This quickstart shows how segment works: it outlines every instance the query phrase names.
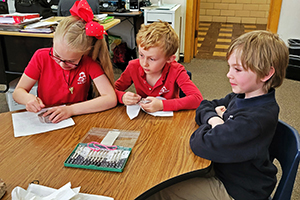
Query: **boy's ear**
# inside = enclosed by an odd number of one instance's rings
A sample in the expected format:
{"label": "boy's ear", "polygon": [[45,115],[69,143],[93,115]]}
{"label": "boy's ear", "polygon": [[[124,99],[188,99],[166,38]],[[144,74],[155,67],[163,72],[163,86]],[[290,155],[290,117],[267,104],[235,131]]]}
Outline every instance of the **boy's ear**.
{"label": "boy's ear", "polygon": [[172,55],[172,57],[171,55],[167,61],[167,63],[171,63],[172,62],[176,59],[176,55]]}
{"label": "boy's ear", "polygon": [[275,68],[272,66],[271,66],[270,70],[268,74],[269,75],[267,75],[261,79],[262,82],[266,82],[267,81],[273,76],[275,72]]}

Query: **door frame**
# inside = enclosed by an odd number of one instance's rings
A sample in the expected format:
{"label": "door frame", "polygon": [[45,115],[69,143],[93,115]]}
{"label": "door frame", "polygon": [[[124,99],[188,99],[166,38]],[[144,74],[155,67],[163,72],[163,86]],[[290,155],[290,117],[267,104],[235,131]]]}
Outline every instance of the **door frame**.
{"label": "door frame", "polygon": [[[186,12],[185,33],[184,58],[184,62],[188,63],[190,62],[192,58],[194,58],[197,53],[197,35],[199,19],[200,5],[200,0],[186,0]],[[270,5],[267,26],[267,30],[268,30],[274,33],[277,33],[278,25],[279,21],[282,2],[282,0],[271,0]]]}
{"label": "door frame", "polygon": [[197,47],[197,36],[196,34],[198,30],[199,17],[200,9],[200,0],[186,0],[186,6],[185,35],[184,55],[184,62],[190,62],[193,57],[197,54],[197,49],[194,47]]}
{"label": "door frame", "polygon": [[274,33],[277,33],[278,27],[280,16],[282,1],[283,0],[271,0],[270,5],[268,19],[267,26],[267,30],[268,30]]}

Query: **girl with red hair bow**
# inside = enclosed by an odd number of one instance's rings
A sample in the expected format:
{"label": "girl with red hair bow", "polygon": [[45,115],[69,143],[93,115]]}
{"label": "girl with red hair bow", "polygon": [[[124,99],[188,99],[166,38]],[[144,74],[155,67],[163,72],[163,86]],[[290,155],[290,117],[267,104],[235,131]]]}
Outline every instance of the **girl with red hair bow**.
{"label": "girl with red hair bow", "polygon": [[[71,16],[64,18],[58,25],[54,34],[53,43],[53,47],[40,49],[35,52],[24,72],[12,96],[16,102],[26,105],[27,111],[34,112],[39,112],[42,108],[55,105],[67,104],[67,106],[59,106],[53,107],[43,114],[44,117],[48,116],[51,122],[56,123],[72,116],[89,113],[102,111],[116,106],[117,101],[113,86],[114,82],[114,78],[112,64],[106,42],[103,36],[106,33],[102,25],[97,22],[89,5],[86,0],[76,1],[70,10]],[[101,95],[88,101],[88,94],[92,81]],[[37,81],[38,83],[38,96],[28,93]]]}

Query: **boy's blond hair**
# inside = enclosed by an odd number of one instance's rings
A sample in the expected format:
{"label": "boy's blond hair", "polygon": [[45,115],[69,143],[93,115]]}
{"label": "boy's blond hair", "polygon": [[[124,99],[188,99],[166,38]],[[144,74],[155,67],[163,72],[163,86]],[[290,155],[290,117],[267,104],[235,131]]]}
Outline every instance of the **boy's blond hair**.
{"label": "boy's blond hair", "polygon": [[175,54],[178,48],[179,44],[179,40],[178,36],[174,30],[168,22],[164,22],[160,21],[158,22],[154,22],[150,24],[146,25],[142,24],[136,38],[137,45],[138,45],[146,50],[152,47],[161,47],[166,57],[169,57]]}
{"label": "boy's blond hair", "polygon": [[277,34],[274,34],[268,31],[260,30],[246,33],[235,39],[231,44],[227,53],[227,61],[235,49],[242,63],[243,68],[247,70],[249,69],[257,74],[258,79],[262,78],[269,74],[271,67],[274,67],[275,71],[274,75],[267,81],[265,83],[263,89],[267,92],[270,88],[274,88],[278,87],[282,84],[285,74],[289,59],[289,52],[287,47],[285,43],[281,40]]}
{"label": "boy's blond hair", "polygon": [[[114,85],[114,74],[109,52],[106,43],[105,38],[99,40],[94,37],[88,36],[86,35],[85,28],[86,22],[85,22],[77,17],[71,16],[63,18],[59,24],[55,31],[54,36],[54,42],[60,42],[65,41],[67,48],[73,49],[73,51],[80,52],[89,55],[92,59],[100,64],[106,75],[110,81],[113,87]],[[95,22],[97,20],[94,18]]]}

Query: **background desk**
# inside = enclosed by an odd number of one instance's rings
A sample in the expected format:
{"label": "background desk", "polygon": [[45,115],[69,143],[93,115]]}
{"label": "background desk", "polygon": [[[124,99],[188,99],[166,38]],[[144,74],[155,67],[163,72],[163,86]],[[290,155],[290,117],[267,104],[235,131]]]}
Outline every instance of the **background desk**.
{"label": "background desk", "polygon": [[[121,22],[125,20],[127,20],[133,25],[134,31],[135,36],[137,33],[137,20],[141,15],[142,17],[142,12],[140,11],[131,11],[129,12],[120,13],[116,12],[102,12],[100,13],[107,14],[110,16],[120,17],[124,17],[125,18],[121,20]],[[133,22],[128,19],[133,18]]]}
{"label": "background desk", "polygon": [[[6,84],[6,90],[1,92],[6,92],[9,88],[8,86],[10,81],[21,75],[31,58],[34,53],[37,49],[47,47],[52,47],[53,33],[49,34],[42,34],[24,33],[18,32],[0,31],[0,42],[1,46],[0,51],[0,84]],[[107,24],[103,24],[105,31],[120,23],[120,19],[115,19]]]}
{"label": "background desk", "polygon": [[[136,41],[135,39],[139,29],[140,29],[140,25],[144,23],[144,20],[142,16],[143,13],[140,11],[131,11],[129,12],[120,13],[116,12],[102,12],[100,13],[107,14],[110,16],[114,16],[114,18],[120,18],[122,23],[111,30],[110,29],[110,34],[118,36],[120,36],[124,42],[126,42],[129,48],[135,50],[136,48]],[[127,21],[129,23],[124,23]],[[136,56],[133,57],[136,58]],[[133,28],[133,33],[132,31]]]}
{"label": "background desk", "polygon": [[[36,135],[17,138],[14,138],[12,121],[10,112],[0,114],[1,121],[0,126],[0,156],[1,160],[0,167],[0,177],[7,183],[8,190],[3,199],[6,200],[11,199],[11,192],[14,187],[19,186],[26,189],[29,183],[35,180],[39,180],[40,184],[55,188],[59,188],[70,181],[73,187],[81,186],[81,193],[97,194],[112,197],[116,200],[123,200],[144,199],[150,194],[171,183],[180,179],[194,175],[194,173],[202,173],[200,169],[207,168],[211,162],[194,155],[191,150],[189,144],[189,138],[193,131],[198,127],[194,120],[195,110],[175,112],[173,117],[156,117],[140,112],[138,117],[132,120],[126,115],[126,106],[119,106],[113,109],[99,113],[84,115],[73,117],[75,122],[75,126]],[[111,172],[92,170],[69,168],[64,167],[63,163],[71,152],[84,136],[92,127],[134,130],[140,131],[140,135],[134,147],[123,172]]]}

